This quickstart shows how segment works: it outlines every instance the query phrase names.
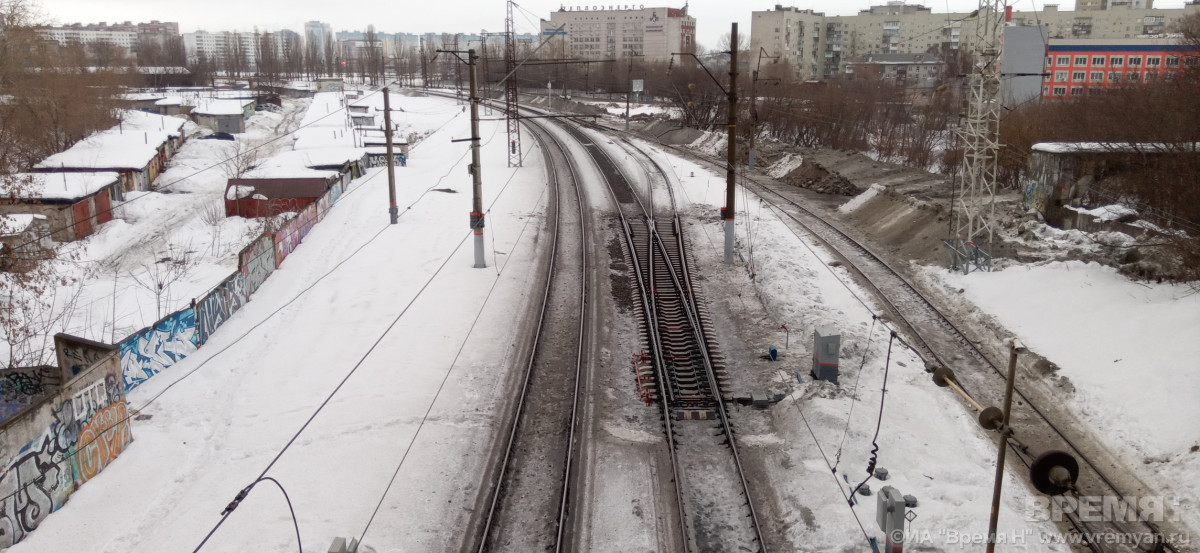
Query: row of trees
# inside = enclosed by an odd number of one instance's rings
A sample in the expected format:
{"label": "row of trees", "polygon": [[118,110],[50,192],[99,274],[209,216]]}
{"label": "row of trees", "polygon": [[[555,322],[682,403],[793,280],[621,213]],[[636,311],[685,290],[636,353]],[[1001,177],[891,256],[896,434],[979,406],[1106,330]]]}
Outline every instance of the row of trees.
{"label": "row of trees", "polygon": [[[1001,113],[999,165],[1000,188],[1017,189],[1034,142],[1098,142],[1107,144],[1111,154],[1095,178],[1104,179],[1104,201],[1123,201],[1160,225],[1185,231],[1187,235],[1171,240],[1182,267],[1200,268],[1200,193],[1194,180],[1200,172],[1200,64],[1195,56],[1176,79],[1112,89],[1067,101],[1031,101],[1006,107]],[[747,142],[752,135],[798,146],[870,151],[879,157],[914,167],[956,175],[963,153],[957,130],[966,111],[966,77],[970,70],[969,53],[939,52],[945,62],[940,78],[916,87],[899,84],[865,70],[816,83],[796,83],[787,63],[756,59],[745,47],[739,48],[739,138]],[[669,63],[649,63],[636,56],[623,56],[605,63],[531,65],[519,71],[518,82],[522,87],[544,87],[548,80],[566,89],[609,92],[622,101],[632,79],[644,79],[646,95],[671,103],[682,115],[682,125],[703,130],[719,130],[727,118],[728,54],[708,55],[699,51],[707,72],[686,56]],[[1200,15],[1191,15],[1175,30],[1192,51],[1200,54]],[[561,52],[539,52],[536,57],[547,61],[563,56]],[[719,50],[729,50],[727,41]]]}
{"label": "row of trees", "polygon": [[386,72],[388,61],[399,61],[403,56],[401,47],[389,53],[372,25],[368,29],[362,40],[338,42],[331,33],[305,41],[294,33],[260,33],[246,34],[235,32],[223,34],[220,55],[211,58],[200,51],[186,65],[198,82],[207,82],[217,74],[235,77],[250,77],[270,83],[296,79],[312,79],[322,77],[359,77],[365,82],[378,85]]}
{"label": "row of trees", "polygon": [[[130,81],[130,72],[106,64],[106,60],[118,58],[108,46],[87,47],[77,44],[61,47],[41,39],[36,29],[42,22],[36,5],[30,0],[0,0],[0,18],[5,24],[0,37],[0,111],[0,202],[21,194],[32,182],[20,173],[50,155],[68,147],[93,132],[117,124],[116,98]],[[0,254],[0,334],[7,358],[0,362],[10,367],[47,362],[46,352],[51,335],[71,316],[79,291],[74,280],[59,273],[53,263],[42,262],[44,258],[62,255],[52,249],[21,247],[16,251],[7,243]],[[0,234],[9,234],[16,229],[6,228],[11,219],[0,220]]]}

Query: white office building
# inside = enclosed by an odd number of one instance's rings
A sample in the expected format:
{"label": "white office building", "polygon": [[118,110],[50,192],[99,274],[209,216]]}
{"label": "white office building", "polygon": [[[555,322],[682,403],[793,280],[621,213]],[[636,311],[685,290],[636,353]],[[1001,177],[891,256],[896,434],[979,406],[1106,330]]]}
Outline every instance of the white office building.
{"label": "white office building", "polygon": [[672,52],[695,52],[696,20],[687,14],[687,8],[630,6],[611,6],[607,9],[603,6],[565,6],[552,13],[550,19],[541,21],[542,38],[549,38],[553,41],[545,46],[552,52],[563,52],[568,57],[584,59],[615,59],[632,54],[641,54],[646,61],[668,61]]}

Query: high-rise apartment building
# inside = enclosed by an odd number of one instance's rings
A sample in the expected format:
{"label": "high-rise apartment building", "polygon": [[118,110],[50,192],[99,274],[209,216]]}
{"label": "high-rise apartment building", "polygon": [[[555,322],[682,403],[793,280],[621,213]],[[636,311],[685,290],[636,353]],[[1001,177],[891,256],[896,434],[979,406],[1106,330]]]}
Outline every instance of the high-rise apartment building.
{"label": "high-rise apartment building", "polygon": [[669,61],[672,52],[695,52],[696,19],[688,15],[686,8],[626,6],[613,6],[608,9],[601,7],[565,6],[551,14],[550,20],[542,20],[540,25],[543,38],[549,37],[552,43],[545,45],[552,52],[562,52],[568,57],[587,59],[615,59],[632,54],[642,56],[645,61]]}
{"label": "high-rise apartment building", "polygon": [[196,32],[183,34],[182,38],[189,63],[195,63],[203,59],[224,70],[257,71],[260,52],[264,47],[270,48],[277,58],[283,58],[287,48],[301,48],[300,37],[295,31],[284,30],[273,33],[269,32],[236,32],[224,31],[213,33],[201,30]]}
{"label": "high-rise apartment building", "polygon": [[333,36],[333,31],[331,25],[317,21],[310,21],[305,23],[304,28],[304,38],[306,43],[315,44],[317,53],[323,60],[329,53],[327,50],[327,36]]}

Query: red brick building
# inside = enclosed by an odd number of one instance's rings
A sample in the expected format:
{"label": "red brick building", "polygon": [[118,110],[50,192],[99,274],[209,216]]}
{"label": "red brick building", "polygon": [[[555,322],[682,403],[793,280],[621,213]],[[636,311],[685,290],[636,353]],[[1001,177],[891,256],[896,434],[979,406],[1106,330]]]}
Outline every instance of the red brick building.
{"label": "red brick building", "polygon": [[1046,73],[1043,86],[1042,98],[1047,100],[1075,99],[1101,92],[1107,88],[1173,80],[1185,67],[1200,64],[1200,52],[1169,39],[1052,39],[1047,48]]}

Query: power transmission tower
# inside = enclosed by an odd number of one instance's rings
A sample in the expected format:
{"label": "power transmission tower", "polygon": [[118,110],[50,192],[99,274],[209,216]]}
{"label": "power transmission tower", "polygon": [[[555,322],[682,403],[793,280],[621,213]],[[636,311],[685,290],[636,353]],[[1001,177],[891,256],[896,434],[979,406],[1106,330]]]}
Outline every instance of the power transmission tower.
{"label": "power transmission tower", "polygon": [[980,0],[979,9],[975,12],[976,28],[973,55],[973,70],[970,75],[967,117],[960,133],[965,146],[963,164],[963,186],[957,201],[959,205],[954,234],[946,242],[950,249],[952,269],[962,269],[965,275],[973,268],[990,272],[995,223],[995,200],[999,143],[1000,104],[999,91],[1001,82],[1000,59],[1003,46],[1001,35],[1004,25],[1007,0]]}
{"label": "power transmission tower", "polygon": [[507,15],[505,25],[505,68],[508,77],[505,81],[505,95],[506,123],[508,142],[508,167],[522,167],[519,120],[518,115],[518,90],[516,80],[513,74],[517,67],[516,50],[517,46],[514,27],[513,10],[514,3],[510,0],[507,3]]}

